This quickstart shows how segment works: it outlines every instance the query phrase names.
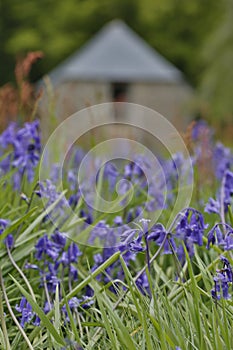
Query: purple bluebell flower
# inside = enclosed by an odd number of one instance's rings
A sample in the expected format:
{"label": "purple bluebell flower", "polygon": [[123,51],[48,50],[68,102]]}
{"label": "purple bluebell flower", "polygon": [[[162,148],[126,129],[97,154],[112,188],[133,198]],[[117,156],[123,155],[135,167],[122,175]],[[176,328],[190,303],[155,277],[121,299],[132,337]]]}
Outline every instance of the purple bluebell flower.
{"label": "purple bluebell flower", "polygon": [[[223,248],[225,250],[232,250],[233,248],[233,229],[230,225],[221,223],[218,223],[208,232],[207,237],[208,239],[206,248],[209,249],[210,245],[214,245],[216,244]],[[221,228],[220,227],[224,229],[225,231],[226,232],[222,232]]]}
{"label": "purple bluebell flower", "polygon": [[143,210],[143,209],[140,205],[134,208],[130,208],[127,212],[125,220],[126,224],[128,224],[132,222],[137,218],[138,219],[142,216]]}
{"label": "purple bluebell flower", "polygon": [[16,124],[11,124],[8,128],[0,137],[0,145],[4,150],[11,145],[13,150],[9,158],[5,158],[2,163],[1,161],[0,167],[5,173],[6,169],[8,171],[11,166],[17,169],[17,172],[13,173],[13,182],[16,189],[20,188],[23,175],[26,174],[28,181],[31,182],[34,178],[34,170],[40,159],[41,147],[40,139],[39,122],[35,121],[31,123],[25,123],[21,129],[17,129]]}
{"label": "purple bluebell flower", "polygon": [[116,182],[119,175],[119,170],[118,172],[117,168],[114,163],[110,162],[108,162],[105,164],[104,171],[104,178],[106,178],[109,183],[109,188],[111,192],[115,189]]}
{"label": "purple bluebell flower", "polygon": [[[194,244],[201,246],[203,245],[203,239],[204,231],[208,226],[208,224],[204,224],[204,219],[202,214],[198,211],[192,208],[187,208],[176,226],[175,238],[184,242],[185,245],[190,257],[194,256]],[[181,261],[184,261],[185,257],[184,250],[180,247],[178,251],[178,256]]]}
{"label": "purple bluebell flower", "polygon": [[67,180],[70,188],[73,192],[77,187],[77,183],[78,179],[77,180],[77,175],[75,175],[75,171],[71,169],[69,171],[68,169],[67,178]]}
{"label": "purple bluebell flower", "polygon": [[5,239],[5,244],[10,248],[8,249],[12,249],[14,245],[14,239],[12,234],[8,234],[6,238]]}
{"label": "purple bluebell flower", "polygon": [[8,126],[0,136],[0,145],[2,149],[6,149],[9,145],[12,145],[13,141],[14,141],[17,127],[17,124],[13,122],[8,125]]}
{"label": "purple bluebell flower", "polygon": [[136,284],[140,291],[143,295],[150,295],[150,289],[148,278],[145,272],[136,280]]}
{"label": "purple bluebell flower", "polygon": [[59,174],[61,170],[61,165],[58,163],[54,163],[51,168],[50,177],[51,178],[53,183],[57,183],[59,179]]}
{"label": "purple bluebell flower", "polygon": [[215,175],[217,179],[221,180],[226,170],[229,170],[233,164],[233,156],[230,149],[225,147],[219,142],[218,142],[214,148],[213,153],[213,162]]}
{"label": "purple bluebell flower", "polygon": [[[88,296],[84,296],[81,298],[74,297],[68,300],[68,304],[71,311],[72,312],[77,311],[79,307],[80,308],[86,309],[89,308],[92,304],[93,306],[94,301]],[[63,313],[64,312],[66,319],[66,321],[70,321],[69,319],[67,309],[65,304],[62,308]]]}
{"label": "purple bluebell flower", "polygon": [[85,223],[87,223],[89,225],[93,223],[93,218],[92,213],[88,210],[81,209],[80,212],[79,216],[81,217],[79,218],[85,218],[85,221],[84,219]]}
{"label": "purple bluebell flower", "polygon": [[118,249],[123,252],[124,251],[137,252],[141,252],[145,250],[145,248],[142,240],[145,235],[143,231],[143,229],[126,229],[121,235],[121,242],[118,246]]}
{"label": "purple bluebell flower", "polygon": [[53,264],[49,263],[48,266],[49,271],[45,274],[42,271],[41,274],[41,282],[42,287],[45,281],[48,290],[51,294],[53,293],[55,294],[57,286],[59,286],[61,281],[61,280],[59,277],[58,272],[55,265],[54,267]]}
{"label": "purple bluebell flower", "polygon": [[124,225],[123,224],[123,220],[121,216],[116,216],[114,219],[114,224],[118,226]]}
{"label": "purple bluebell flower", "polygon": [[76,194],[72,194],[69,198],[68,201],[68,205],[72,208],[74,209],[77,205],[78,203],[79,197],[78,193],[74,193]]}
{"label": "purple bluebell flower", "polygon": [[[100,243],[106,246],[114,246],[116,242],[115,238],[113,234],[113,229],[109,226],[111,225],[107,224],[105,220],[100,220],[93,228],[90,234],[89,241],[90,245],[96,243],[94,242],[99,240]],[[111,245],[111,241],[112,241],[112,245]]]}
{"label": "purple bluebell flower", "polygon": [[40,317],[36,315],[34,322],[33,320],[33,325],[36,326],[40,326],[41,322],[40,318],[38,318]]}
{"label": "purple bluebell flower", "polygon": [[210,132],[212,135],[213,131],[210,128],[206,121],[204,120],[201,120],[197,121],[192,129],[192,137],[193,141],[197,141],[201,139],[201,138],[205,136],[205,134]]}
{"label": "purple bluebell flower", "polygon": [[24,266],[25,269],[30,269],[39,270],[39,268],[37,264],[33,264],[26,262]]}
{"label": "purple bluebell flower", "polygon": [[0,236],[6,228],[10,223],[10,221],[9,220],[1,219],[0,220]]}
{"label": "purple bluebell flower", "polygon": [[50,303],[47,301],[45,301],[44,305],[43,310],[45,314],[49,313],[49,312],[51,309],[52,304],[51,306]]}
{"label": "purple bluebell flower", "polygon": [[65,234],[61,232],[56,229],[54,234],[51,235],[51,238],[54,243],[54,245],[56,245],[58,249],[63,249],[65,247],[66,243],[66,238]]}
{"label": "purple bluebell flower", "polygon": [[19,305],[17,304],[15,307],[16,311],[18,311],[21,315],[20,323],[22,327],[25,327],[25,324],[31,322],[35,314],[32,309],[32,308],[30,304],[25,297],[22,297],[22,298]]}
{"label": "purple bluebell flower", "polygon": [[[52,182],[52,181],[48,179],[43,182],[39,182],[39,190],[34,191],[39,197],[44,199],[46,203],[45,204],[46,208],[53,204],[61,195],[61,193],[57,191],[56,187]],[[63,196],[52,211],[44,218],[44,221],[47,221],[49,219],[56,221],[61,220],[65,221],[66,217],[66,210],[69,206],[69,204],[65,197]]]}
{"label": "purple bluebell flower", "polygon": [[218,301],[221,297],[227,300],[231,298],[231,294],[230,296],[229,291],[230,285],[232,288],[233,277],[233,273],[231,265],[229,261],[225,256],[221,256],[220,259],[223,263],[223,269],[215,271],[217,272],[213,279],[214,281],[214,287],[211,291],[211,296],[212,294],[213,299],[218,299]]}
{"label": "purple bluebell flower", "polygon": [[212,213],[219,214],[220,214],[220,204],[219,200],[216,200],[210,197],[205,207],[205,210],[204,211],[210,214]]}
{"label": "purple bluebell flower", "polygon": [[58,258],[60,250],[52,242],[48,237],[49,236],[45,235],[44,236],[40,238],[35,246],[36,250],[35,256],[37,260],[47,259],[47,257],[49,257],[53,260],[55,261]]}
{"label": "purple bluebell flower", "polygon": [[224,199],[225,211],[227,211],[227,206],[231,204],[232,200],[233,192],[233,172],[232,172],[229,170],[228,169],[225,173],[225,178],[224,195]]}
{"label": "purple bluebell flower", "polygon": [[[4,243],[10,248],[8,249],[12,249],[12,248],[14,244],[14,238],[12,234],[8,234],[4,241]],[[0,237],[1,235],[10,223],[10,220],[0,219]]]}
{"label": "purple bluebell flower", "polygon": [[78,259],[78,257],[82,255],[82,254],[79,249],[77,245],[73,242],[69,245],[67,255],[69,264],[74,263],[76,263]]}
{"label": "purple bluebell flower", "polygon": [[81,162],[85,155],[85,153],[83,149],[77,147],[75,150],[75,153],[73,159],[73,167],[76,169],[78,169],[79,165],[80,167]]}
{"label": "purple bluebell flower", "polygon": [[[161,223],[158,223],[153,226],[152,227],[148,235],[147,240],[155,242],[156,245],[161,246],[161,245],[164,241],[163,251],[163,254],[173,254],[176,249],[177,249],[174,240],[173,236],[170,234],[168,234],[165,228]],[[174,248],[174,252],[173,250]]]}

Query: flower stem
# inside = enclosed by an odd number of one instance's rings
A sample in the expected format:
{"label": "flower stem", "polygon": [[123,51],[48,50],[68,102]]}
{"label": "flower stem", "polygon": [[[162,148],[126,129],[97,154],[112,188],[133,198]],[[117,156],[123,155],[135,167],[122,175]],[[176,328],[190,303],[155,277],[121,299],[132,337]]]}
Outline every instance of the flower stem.
{"label": "flower stem", "polygon": [[226,223],[225,219],[224,206],[224,198],[225,194],[224,192],[226,180],[226,175],[225,172],[222,180],[220,196],[220,215],[222,223],[224,224]]}
{"label": "flower stem", "polygon": [[34,301],[36,301],[35,295],[31,286],[28,280],[21,269],[18,266],[14,260],[10,250],[8,244],[6,244],[7,250],[8,255],[10,260],[12,264],[19,273],[23,279]]}
{"label": "flower stem", "polygon": [[11,348],[8,336],[5,320],[3,307],[2,300],[2,291],[0,291],[0,319],[3,333],[6,349],[7,350],[11,350]]}

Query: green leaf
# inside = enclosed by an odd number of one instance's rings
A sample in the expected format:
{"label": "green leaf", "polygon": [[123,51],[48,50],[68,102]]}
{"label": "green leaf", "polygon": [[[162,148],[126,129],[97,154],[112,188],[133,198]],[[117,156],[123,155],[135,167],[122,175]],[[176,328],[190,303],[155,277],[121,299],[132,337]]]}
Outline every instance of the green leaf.
{"label": "green leaf", "polygon": [[12,222],[10,226],[8,226],[0,236],[0,241],[4,240],[6,236],[12,232],[17,228],[18,228],[20,224],[27,220],[28,218],[32,216],[32,215],[37,209],[37,207],[33,207],[29,212],[13,222]]}
{"label": "green leaf", "polygon": [[40,214],[27,228],[21,235],[18,239],[21,239],[26,236],[33,231],[34,228],[42,221],[44,217],[50,213],[56,206],[60,201],[66,192],[67,191],[63,191],[59,196],[55,202],[53,203]]}

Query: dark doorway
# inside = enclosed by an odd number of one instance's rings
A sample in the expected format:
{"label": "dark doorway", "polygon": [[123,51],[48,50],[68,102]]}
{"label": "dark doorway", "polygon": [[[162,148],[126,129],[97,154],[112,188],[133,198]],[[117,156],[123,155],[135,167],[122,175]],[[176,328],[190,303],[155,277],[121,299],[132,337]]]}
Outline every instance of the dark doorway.
{"label": "dark doorway", "polygon": [[114,117],[116,121],[120,119],[120,115],[122,117],[125,109],[122,110],[121,105],[117,103],[120,102],[127,102],[128,100],[128,84],[123,82],[116,82],[111,84],[111,89],[112,101],[115,102],[114,113]]}
{"label": "dark doorway", "polygon": [[127,100],[128,84],[123,82],[116,82],[111,84],[111,90],[112,98],[113,102],[126,102]]}

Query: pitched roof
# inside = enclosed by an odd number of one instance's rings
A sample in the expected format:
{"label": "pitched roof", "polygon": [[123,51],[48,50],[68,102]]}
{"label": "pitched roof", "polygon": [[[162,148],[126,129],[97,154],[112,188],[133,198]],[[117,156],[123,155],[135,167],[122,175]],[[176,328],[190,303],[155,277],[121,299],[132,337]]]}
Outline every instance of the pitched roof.
{"label": "pitched roof", "polygon": [[183,75],[178,69],[151,47],[124,23],[119,20],[114,20],[105,26],[84,46],[49,73],[52,83],[56,84],[62,81],[78,80],[93,81],[122,81],[126,82],[139,81],[155,81],[176,83],[183,80]]}

